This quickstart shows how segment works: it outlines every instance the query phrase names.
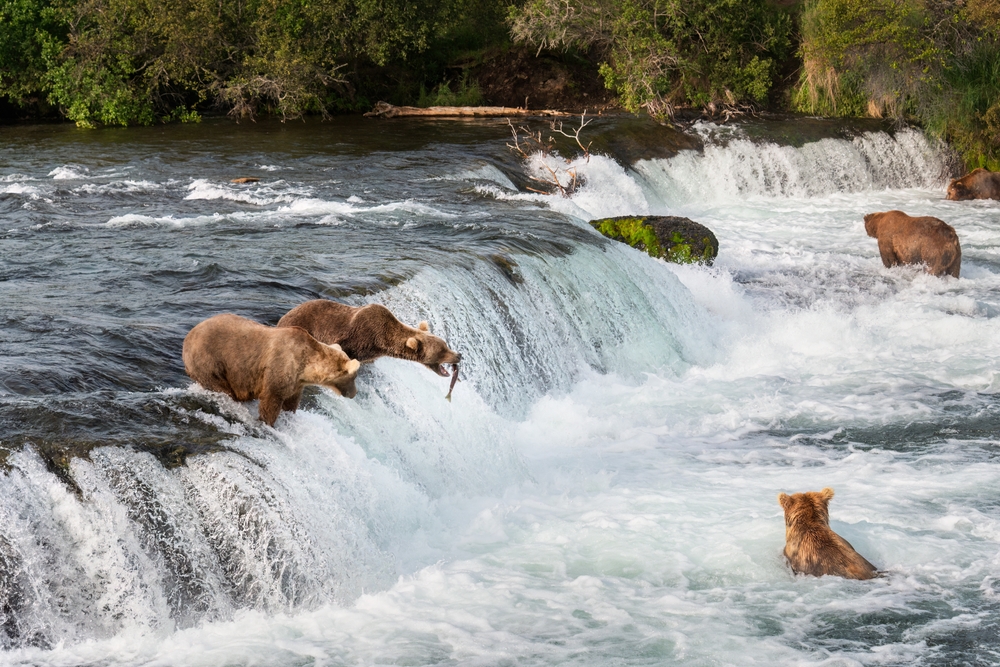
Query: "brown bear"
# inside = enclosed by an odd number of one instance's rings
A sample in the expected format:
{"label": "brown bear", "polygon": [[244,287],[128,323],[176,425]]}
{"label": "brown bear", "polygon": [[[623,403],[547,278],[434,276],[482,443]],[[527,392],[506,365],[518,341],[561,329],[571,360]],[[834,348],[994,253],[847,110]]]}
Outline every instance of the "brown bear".
{"label": "brown bear", "polygon": [[902,264],[926,264],[926,270],[934,276],[950,275],[959,278],[961,259],[961,250],[957,234],[951,226],[936,218],[930,217],[912,217],[901,211],[895,210],[886,212],[870,213],[864,216],[865,228],[868,235],[877,239],[882,261],[887,268]]}
{"label": "brown bear", "polygon": [[272,427],[282,410],[293,412],[297,409],[303,388],[307,384],[321,385],[351,399],[356,395],[355,378],[361,363],[351,359],[336,345],[326,345],[316,340],[303,329],[295,327],[278,328],[266,326],[233,314],[220,314],[198,323],[184,339],[182,356],[186,371],[190,377],[207,389],[223,392],[240,402],[259,398],[259,418]]}
{"label": "brown bear", "polygon": [[978,168],[960,178],[951,180],[948,186],[946,199],[956,201],[978,199],[993,199],[1000,200],[1000,172],[993,172],[982,168]]}
{"label": "brown bear", "polygon": [[459,364],[462,355],[452,351],[443,339],[430,334],[427,322],[420,322],[416,328],[402,324],[386,307],[376,304],[355,307],[328,300],[318,299],[305,302],[286,313],[278,322],[278,327],[300,327],[323,343],[340,345],[344,352],[363,363],[368,363],[382,356],[387,356],[414,361],[422,364],[437,374],[447,377],[448,373],[443,364]]}
{"label": "brown bear", "polygon": [[778,500],[784,511],[786,530],[786,543],[784,554],[793,571],[816,576],[833,575],[853,579],[870,579],[879,575],[877,569],[853,549],[849,543],[829,528],[828,503],[835,493],[830,487],[818,492],[797,493],[790,496],[784,493],[778,494]]}

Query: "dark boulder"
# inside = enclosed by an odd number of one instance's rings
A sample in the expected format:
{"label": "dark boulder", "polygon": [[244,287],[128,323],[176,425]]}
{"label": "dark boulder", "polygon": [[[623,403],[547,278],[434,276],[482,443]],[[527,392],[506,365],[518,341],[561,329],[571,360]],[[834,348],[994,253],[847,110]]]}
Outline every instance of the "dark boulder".
{"label": "dark boulder", "polygon": [[623,216],[593,220],[590,224],[605,236],[625,243],[635,248],[646,251],[650,256],[677,263],[702,263],[711,265],[718,253],[718,240],[712,231],[706,227],[685,217],[669,216]]}

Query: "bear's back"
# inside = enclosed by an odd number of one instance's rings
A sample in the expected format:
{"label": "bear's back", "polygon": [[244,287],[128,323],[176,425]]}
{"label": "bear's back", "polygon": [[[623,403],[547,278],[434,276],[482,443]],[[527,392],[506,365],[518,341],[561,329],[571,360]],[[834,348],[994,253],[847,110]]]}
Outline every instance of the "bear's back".
{"label": "bear's back", "polygon": [[831,575],[854,579],[869,579],[877,576],[877,568],[857,552],[850,543],[835,532],[827,525],[816,525],[806,530],[807,534],[801,535],[794,553],[789,553],[787,545],[785,554],[794,572],[816,576]]}
{"label": "bear's back", "polygon": [[1000,172],[993,172],[983,168],[977,168],[960,178],[952,180],[947,189],[947,198],[951,200],[992,199],[1000,199]]}
{"label": "bear's back", "polygon": [[328,345],[341,344],[344,337],[348,335],[352,319],[359,310],[358,308],[326,299],[316,299],[302,303],[289,311],[278,321],[277,328],[294,327],[299,327],[307,332],[315,339]]}
{"label": "bear's back", "polygon": [[190,377],[206,388],[224,392],[238,400],[250,400],[259,396],[263,386],[265,371],[282,371],[293,374],[298,372],[303,361],[315,353],[318,343],[300,328],[273,328],[233,314],[226,313],[213,316],[197,324],[186,336],[182,352],[185,369]]}

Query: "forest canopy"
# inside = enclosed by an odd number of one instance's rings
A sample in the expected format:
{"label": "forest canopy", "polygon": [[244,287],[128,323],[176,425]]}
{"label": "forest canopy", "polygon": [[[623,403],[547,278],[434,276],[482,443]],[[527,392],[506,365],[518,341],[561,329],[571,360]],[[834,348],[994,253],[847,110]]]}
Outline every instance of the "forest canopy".
{"label": "forest canopy", "polygon": [[681,108],[703,109],[712,114],[764,109],[839,116],[868,116],[918,123],[957,146],[971,166],[1000,166],[1000,0],[513,0],[0,0],[0,101],[23,116],[57,115],[87,126],[197,120],[203,113],[227,113],[240,118],[264,114],[285,118],[367,110],[380,98],[399,104],[474,103],[484,101],[474,74],[499,54],[514,50],[580,63],[622,108],[668,120]]}

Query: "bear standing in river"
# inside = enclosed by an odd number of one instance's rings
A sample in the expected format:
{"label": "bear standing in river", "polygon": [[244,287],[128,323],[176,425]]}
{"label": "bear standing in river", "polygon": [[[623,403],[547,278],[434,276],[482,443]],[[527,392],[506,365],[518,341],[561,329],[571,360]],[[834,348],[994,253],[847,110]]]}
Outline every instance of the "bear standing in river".
{"label": "bear standing in river", "polygon": [[336,345],[326,345],[316,340],[304,330],[296,327],[278,328],[266,326],[233,314],[219,314],[199,323],[185,337],[182,354],[186,372],[193,379],[207,389],[223,392],[240,402],[259,398],[259,418],[272,427],[282,410],[294,412],[298,406],[303,387],[309,384],[324,386],[351,399],[356,395],[355,378],[361,363],[351,359]]}
{"label": "bear standing in river", "polygon": [[1000,200],[1000,172],[992,172],[982,168],[978,168],[960,178],[952,180],[948,185],[946,199],[955,201],[978,199],[993,199]]}
{"label": "bear standing in river", "polygon": [[443,364],[459,364],[462,355],[452,351],[442,338],[432,335],[426,322],[420,322],[416,329],[403,324],[384,306],[377,304],[355,307],[328,300],[319,299],[306,302],[292,309],[279,320],[277,327],[301,327],[321,342],[339,345],[351,357],[366,364],[382,356],[389,356],[418,362],[440,375],[447,377],[449,373],[443,368]]}
{"label": "bear standing in river", "polygon": [[957,234],[951,226],[936,218],[930,217],[912,217],[901,211],[871,213],[864,216],[865,228],[868,235],[877,239],[882,261],[887,268],[902,264],[916,264],[925,263],[928,272],[936,276],[949,275],[959,278],[961,259],[961,250]]}
{"label": "bear standing in river", "polygon": [[784,493],[779,494],[778,500],[784,511],[786,530],[786,543],[784,554],[793,571],[816,576],[833,575],[853,579],[870,579],[878,576],[877,568],[854,550],[852,546],[829,527],[829,516],[828,505],[835,493],[830,487],[818,492],[797,493],[790,496]]}

